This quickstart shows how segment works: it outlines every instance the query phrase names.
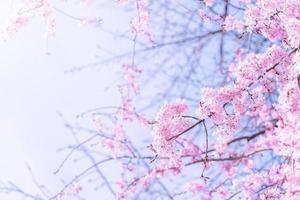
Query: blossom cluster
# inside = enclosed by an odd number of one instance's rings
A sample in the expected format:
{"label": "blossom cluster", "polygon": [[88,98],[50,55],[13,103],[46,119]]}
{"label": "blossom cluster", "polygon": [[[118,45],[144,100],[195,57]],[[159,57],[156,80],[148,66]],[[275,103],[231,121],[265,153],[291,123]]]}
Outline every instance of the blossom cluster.
{"label": "blossom cluster", "polygon": [[[246,5],[244,20],[238,20],[234,17],[229,15],[225,18],[223,26],[224,31],[235,31],[239,33],[246,31],[263,36],[273,43],[261,53],[252,52],[247,53],[242,49],[238,49],[235,61],[230,66],[230,79],[228,84],[218,88],[202,88],[199,107],[198,118],[212,123],[211,129],[213,133],[209,137],[215,139],[209,143],[218,154],[210,154],[207,159],[218,159],[219,155],[228,155],[229,162],[219,165],[225,176],[231,179],[243,172],[246,176],[232,181],[229,185],[218,186],[215,190],[221,199],[228,198],[236,192],[238,196],[248,199],[260,198],[265,199],[300,199],[299,189],[300,177],[298,172],[300,153],[300,69],[300,55],[299,51],[300,45],[300,3],[295,0],[282,1],[260,0],[254,3],[244,1]],[[176,140],[183,139],[182,133],[192,125],[181,116],[186,110],[187,106],[181,103],[163,105],[157,116],[154,128],[153,146],[157,154],[171,158],[176,156]],[[250,158],[256,152],[271,151],[277,156],[284,156],[289,161],[275,164],[261,172],[254,172],[255,166],[259,164]],[[200,149],[196,144],[190,143],[188,148],[183,148],[181,156],[189,156],[202,160]],[[247,119],[250,125],[261,131],[251,136],[238,137],[243,124]],[[185,190],[195,193],[205,193],[203,185],[199,183],[190,183]],[[244,153],[240,154],[230,147],[234,142],[247,141],[244,149]],[[235,188],[240,188],[243,192],[237,192]],[[208,16],[203,10],[201,16]],[[208,200],[213,198],[210,192]],[[206,164],[206,170],[211,166]],[[252,139],[256,142],[251,144]]]}
{"label": "blossom cluster", "polygon": [[155,151],[159,156],[166,156],[171,158],[177,155],[176,144],[175,140],[171,138],[179,134],[190,126],[190,121],[186,119],[182,116],[184,112],[188,109],[187,105],[181,101],[173,103],[166,103],[162,106],[155,119],[155,123],[153,129],[153,142],[152,144]]}
{"label": "blossom cluster", "polygon": [[286,42],[290,46],[294,48],[299,47],[300,34],[300,17],[299,2],[296,0],[277,0],[276,2],[269,0],[259,0],[254,4],[248,5],[246,12],[246,23],[245,23],[249,30],[252,30],[260,33],[272,41],[279,40]]}

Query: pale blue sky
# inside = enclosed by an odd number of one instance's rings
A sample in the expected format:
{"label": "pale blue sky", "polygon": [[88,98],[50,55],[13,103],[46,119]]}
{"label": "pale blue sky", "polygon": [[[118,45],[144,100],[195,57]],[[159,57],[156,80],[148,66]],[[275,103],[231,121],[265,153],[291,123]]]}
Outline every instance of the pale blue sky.
{"label": "pale blue sky", "polygon": [[[103,18],[103,23],[100,28],[79,26],[77,22],[55,11],[57,22],[57,35],[48,42],[42,38],[44,27],[41,19],[35,17],[11,39],[0,45],[0,159],[0,182],[12,181],[26,191],[33,193],[38,192],[26,167],[26,163],[30,165],[38,182],[45,185],[54,193],[62,187],[60,178],[64,177],[67,181],[74,174],[71,167],[61,173],[59,177],[53,175],[52,173],[58,166],[66,154],[56,152],[57,149],[73,143],[73,139],[63,126],[63,122],[56,112],[62,112],[66,119],[72,122],[76,121],[76,115],[87,110],[101,106],[106,106],[108,101],[111,105],[118,104],[118,95],[116,90],[104,90],[105,87],[110,85],[117,79],[115,73],[119,66],[112,64],[107,64],[98,69],[86,70],[69,74],[64,72],[72,68],[90,63],[111,56],[98,48],[98,45],[104,46],[109,52],[121,53],[131,48],[129,41],[116,38],[102,30],[108,30],[120,32],[127,30],[129,17],[123,12],[118,12],[116,4],[106,4],[110,1],[99,2],[91,7],[87,7],[73,3],[59,3],[55,5],[68,13],[77,16],[99,16]],[[14,1],[12,6],[10,1],[0,1],[0,28],[4,27],[9,15],[14,12],[18,1]],[[18,197],[0,194],[0,200],[16,200]],[[114,15],[110,12],[114,8]],[[124,23],[119,21],[124,19]]]}

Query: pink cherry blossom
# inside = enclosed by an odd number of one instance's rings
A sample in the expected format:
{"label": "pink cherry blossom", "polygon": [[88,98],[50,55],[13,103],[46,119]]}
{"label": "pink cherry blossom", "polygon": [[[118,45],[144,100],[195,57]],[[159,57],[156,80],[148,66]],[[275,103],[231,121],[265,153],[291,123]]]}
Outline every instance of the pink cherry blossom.
{"label": "pink cherry blossom", "polygon": [[182,117],[183,113],[188,109],[187,105],[182,101],[178,101],[174,103],[166,103],[162,106],[155,119],[155,123],[153,129],[153,141],[152,145],[157,154],[161,156],[174,157],[177,153],[175,140],[170,138],[179,134],[190,126],[190,121]]}

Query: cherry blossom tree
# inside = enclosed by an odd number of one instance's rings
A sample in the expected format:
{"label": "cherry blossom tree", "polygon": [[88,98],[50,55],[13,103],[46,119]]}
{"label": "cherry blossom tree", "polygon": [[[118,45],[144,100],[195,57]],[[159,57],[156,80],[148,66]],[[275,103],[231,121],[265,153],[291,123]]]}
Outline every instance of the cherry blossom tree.
{"label": "cherry blossom tree", "polygon": [[[296,0],[237,0],[171,1],[124,0],[117,2],[121,9],[127,9],[134,14],[129,25],[130,31],[125,37],[132,42],[132,50],[125,54],[114,56],[110,59],[93,64],[98,65],[113,61],[122,71],[115,87],[120,93],[120,105],[103,105],[78,114],[79,119],[93,121],[93,127],[89,127],[73,124],[60,115],[66,127],[78,142],[70,148],[68,154],[55,171],[56,176],[66,168],[66,163],[73,163],[69,160],[79,153],[91,160],[92,164],[65,184],[60,191],[49,196],[31,196],[13,185],[6,185],[0,190],[24,193],[25,197],[36,199],[70,199],[73,195],[81,198],[81,190],[95,183],[87,182],[84,177],[95,177],[102,182],[95,193],[110,193],[112,199],[293,199],[300,199],[300,159],[299,155],[300,149],[300,2]],[[47,37],[53,35],[55,23],[51,14],[53,9],[62,12],[48,1],[28,1],[24,10],[33,9],[44,18]],[[10,36],[27,23],[28,12],[20,12],[5,30]],[[102,171],[106,165],[117,170],[114,178]],[[90,20],[75,18],[83,23],[98,23],[100,19]],[[70,72],[75,73],[92,65],[72,69]]]}

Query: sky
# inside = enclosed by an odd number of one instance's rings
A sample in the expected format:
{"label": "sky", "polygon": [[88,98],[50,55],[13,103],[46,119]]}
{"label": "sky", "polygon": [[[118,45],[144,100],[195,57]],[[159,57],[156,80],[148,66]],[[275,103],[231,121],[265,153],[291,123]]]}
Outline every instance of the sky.
{"label": "sky", "polygon": [[[100,16],[103,20],[101,27],[81,26],[77,22],[58,12],[54,13],[57,20],[57,29],[55,37],[48,40],[42,37],[44,29],[42,21],[37,17],[32,17],[29,23],[11,38],[0,44],[0,156],[0,184],[12,182],[24,190],[34,194],[39,192],[34,183],[34,179],[41,184],[43,184],[53,193],[57,192],[61,186],[61,177],[71,178],[74,169],[70,168],[58,177],[52,174],[65,157],[66,152],[56,152],[61,148],[75,142],[64,126],[65,120],[72,122],[78,122],[77,115],[87,110],[102,106],[106,106],[108,101],[112,104],[118,104],[119,98],[116,90],[107,89],[119,78],[115,73],[120,69],[118,64],[109,63],[79,71],[68,72],[72,69],[104,59],[112,56],[111,52],[118,53],[126,52],[130,44],[128,40],[113,36],[110,32],[126,32],[128,15],[115,11],[112,18],[111,9],[116,10],[116,5],[109,4],[108,1],[98,1],[96,5],[86,6],[71,2],[67,3],[57,2],[56,6],[60,9],[75,16]],[[0,30],[4,28],[8,19],[15,12],[18,2],[19,1],[0,1]],[[20,196],[0,194],[0,200],[17,200]],[[124,20],[123,26],[119,20]],[[30,166],[32,175],[27,167]],[[64,120],[60,116],[62,113]],[[107,199],[111,198],[108,194]]]}

